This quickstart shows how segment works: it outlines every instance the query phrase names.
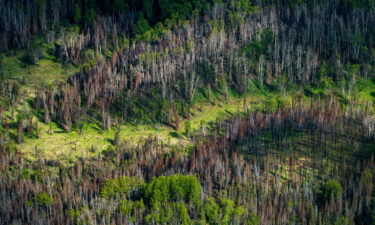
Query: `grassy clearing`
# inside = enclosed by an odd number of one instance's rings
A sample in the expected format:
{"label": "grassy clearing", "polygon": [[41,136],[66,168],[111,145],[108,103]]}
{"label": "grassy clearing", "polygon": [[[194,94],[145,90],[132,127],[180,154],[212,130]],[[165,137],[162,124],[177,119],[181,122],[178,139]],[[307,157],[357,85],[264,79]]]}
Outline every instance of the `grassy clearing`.
{"label": "grassy clearing", "polygon": [[[107,149],[113,145],[113,141],[116,131],[116,127],[104,132],[97,124],[86,124],[81,133],[77,129],[67,133],[55,123],[46,124],[39,122],[39,138],[25,138],[25,142],[18,146],[28,159],[34,159],[40,157],[48,159],[67,161],[74,160],[81,156],[85,157],[98,155],[103,150]],[[178,146],[183,148],[190,144],[189,138],[185,134],[186,121],[189,121],[192,131],[199,129],[204,124],[208,126],[210,122],[214,122],[217,118],[221,117],[230,116],[239,111],[243,111],[248,108],[257,107],[261,98],[259,97],[248,97],[249,101],[245,107],[243,107],[243,98],[236,97],[232,97],[226,101],[214,105],[209,103],[202,103],[196,106],[193,111],[193,115],[189,120],[185,119],[182,123],[181,127],[177,131],[168,126],[160,125],[139,125],[125,124],[120,127],[120,138],[129,143],[135,145],[150,136],[155,136],[168,146]]]}
{"label": "grassy clearing", "polygon": [[27,66],[21,61],[22,56],[24,55],[24,51],[18,51],[16,55],[3,57],[3,68],[4,78],[11,80],[16,80],[22,84],[29,89],[34,89],[40,86],[50,85],[65,81],[67,77],[77,71],[77,68],[72,66],[65,66],[57,61],[50,55],[46,55],[39,61],[37,65],[33,65]]}
{"label": "grassy clearing", "polygon": [[375,103],[375,77],[373,77],[373,78],[366,81],[364,80],[360,80],[356,86],[355,88],[355,92],[358,93],[358,98],[364,101]]}

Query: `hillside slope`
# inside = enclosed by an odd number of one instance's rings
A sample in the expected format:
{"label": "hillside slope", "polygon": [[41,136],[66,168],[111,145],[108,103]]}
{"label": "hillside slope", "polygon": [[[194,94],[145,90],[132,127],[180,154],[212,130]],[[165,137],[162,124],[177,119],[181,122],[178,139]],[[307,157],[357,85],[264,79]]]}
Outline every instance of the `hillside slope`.
{"label": "hillside slope", "polygon": [[336,224],[375,224],[375,162],[375,0],[337,0],[331,1],[309,0],[144,0],[0,0],[0,224],[236,224]]}

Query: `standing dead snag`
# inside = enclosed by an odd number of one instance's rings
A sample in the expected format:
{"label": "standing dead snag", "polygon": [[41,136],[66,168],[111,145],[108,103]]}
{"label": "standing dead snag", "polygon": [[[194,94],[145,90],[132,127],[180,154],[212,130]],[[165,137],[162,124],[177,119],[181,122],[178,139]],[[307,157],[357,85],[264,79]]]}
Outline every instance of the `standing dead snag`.
{"label": "standing dead snag", "polygon": [[103,111],[102,113],[102,117],[105,131],[106,130],[109,130],[111,127],[111,117],[109,112],[105,111]]}
{"label": "standing dead snag", "polygon": [[113,143],[115,146],[120,146],[121,141],[120,138],[120,129],[119,126],[116,130],[114,138]]}
{"label": "standing dead snag", "polygon": [[199,76],[194,72],[189,72],[191,73],[185,72],[183,72],[184,88],[184,95],[189,102],[190,102],[193,100],[197,87],[199,83]]}
{"label": "standing dead snag", "polygon": [[49,110],[46,104],[44,104],[44,122],[47,124],[49,124],[51,121]]}
{"label": "standing dead snag", "polygon": [[19,144],[23,142],[23,135],[24,123],[23,119],[19,119],[17,123],[17,143]]}

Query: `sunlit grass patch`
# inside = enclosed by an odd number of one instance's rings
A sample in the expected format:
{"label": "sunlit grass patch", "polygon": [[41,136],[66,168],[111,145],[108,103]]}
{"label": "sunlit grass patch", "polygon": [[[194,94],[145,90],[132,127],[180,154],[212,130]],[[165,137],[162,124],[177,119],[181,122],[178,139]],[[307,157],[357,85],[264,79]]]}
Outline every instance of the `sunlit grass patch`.
{"label": "sunlit grass patch", "polygon": [[34,89],[42,86],[54,84],[65,81],[68,76],[78,71],[78,68],[71,65],[64,65],[61,63],[56,61],[55,58],[50,55],[46,55],[38,61],[37,65],[25,65],[21,59],[24,54],[24,51],[19,51],[14,55],[10,56],[2,55],[3,73],[4,79],[15,80],[19,82],[25,86],[30,89]]}

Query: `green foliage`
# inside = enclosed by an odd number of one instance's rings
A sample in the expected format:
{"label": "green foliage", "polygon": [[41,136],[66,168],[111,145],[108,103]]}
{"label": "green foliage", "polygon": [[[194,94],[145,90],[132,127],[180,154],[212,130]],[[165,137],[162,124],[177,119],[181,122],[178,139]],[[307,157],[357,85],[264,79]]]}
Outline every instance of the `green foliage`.
{"label": "green foliage", "polygon": [[173,212],[173,208],[169,206],[156,210],[152,210],[145,218],[146,224],[171,224],[170,221],[176,221],[178,217],[177,218],[177,214]]}
{"label": "green foliage", "polygon": [[318,72],[318,75],[321,77],[328,76],[332,74],[331,67],[325,60],[323,60],[320,65]]}
{"label": "green foliage", "polygon": [[261,32],[260,36],[260,40],[249,43],[243,50],[243,53],[249,58],[257,60],[259,59],[261,55],[263,55],[267,56],[269,46],[272,45],[274,38],[274,34],[271,29],[267,28]]}
{"label": "green foliage", "polygon": [[224,20],[220,19],[212,19],[214,20],[210,20],[209,23],[211,27],[211,35],[217,35],[217,32],[222,31],[224,31],[225,25],[225,24]]}
{"label": "green foliage", "polygon": [[94,23],[96,17],[96,13],[94,9],[95,8],[88,8],[86,11],[85,15],[84,20],[86,23],[87,24],[90,26],[92,26]]}
{"label": "green foliage", "polygon": [[101,190],[101,196],[105,198],[121,198],[125,197],[129,199],[130,198],[134,195],[136,195],[144,186],[144,182],[140,179],[135,177],[131,177],[123,176],[123,177],[107,180],[104,184]]}
{"label": "green foliage", "polygon": [[331,88],[333,84],[333,82],[331,78],[329,77],[321,77],[319,81],[320,85],[319,86],[323,89]]}
{"label": "green foliage", "polygon": [[25,167],[22,171],[22,173],[21,173],[23,178],[28,180],[32,178],[31,177],[32,171],[30,169],[26,168]]}
{"label": "green foliage", "polygon": [[192,131],[191,123],[188,119],[185,123],[184,127],[185,131],[184,130],[185,134],[185,135],[189,136]]}
{"label": "green foliage", "polygon": [[[184,24],[184,21],[191,15],[197,16],[200,10],[205,9],[207,4],[205,1],[201,0],[181,1],[183,0],[147,0],[142,2],[142,11],[139,12],[138,20],[133,27],[133,33],[136,40],[140,40],[149,41],[156,40],[162,35],[169,29],[178,24]],[[153,28],[149,24],[156,24]],[[160,12],[160,16],[155,14]],[[160,17],[161,20],[157,19]]]}
{"label": "green foliage", "polygon": [[219,210],[220,210],[219,206],[216,202],[214,198],[210,197],[212,198],[209,198],[205,199],[204,204],[204,209],[206,217],[208,223],[213,225],[218,224],[219,224]]}
{"label": "green foliage", "polygon": [[233,201],[229,199],[222,199],[220,203],[222,211],[221,221],[220,224],[229,224],[230,220],[231,220],[231,216],[235,213],[235,205]]}
{"label": "green foliage", "polygon": [[120,208],[121,212],[125,215],[130,215],[132,211],[133,207],[133,202],[127,199],[124,199],[121,203]]}
{"label": "green foliage", "polygon": [[95,55],[95,51],[92,49],[89,48],[87,49],[83,52],[83,56],[85,61],[91,61],[95,60],[96,56]]}
{"label": "green foliage", "polygon": [[37,63],[38,59],[35,55],[32,50],[27,50],[26,54],[22,57],[22,62],[26,65],[35,65]]}
{"label": "green foliage", "polygon": [[156,38],[157,36],[157,38],[162,36],[163,35],[169,31],[164,27],[164,26],[162,22],[158,22],[154,27],[153,31],[155,36]]}
{"label": "green foliage", "polygon": [[326,201],[330,201],[332,194],[335,199],[337,198],[341,195],[342,191],[342,189],[341,184],[337,181],[333,179],[328,179],[330,180],[327,180],[323,187],[323,200]]}
{"label": "green foliage", "polygon": [[242,14],[235,12],[229,12],[228,15],[231,26],[231,27],[235,27],[244,22],[244,16]]}
{"label": "green foliage", "polygon": [[252,5],[251,1],[245,0],[231,0],[230,3],[230,11],[228,12],[230,24],[234,27],[235,27],[243,23],[246,16],[250,15],[259,11],[259,8],[256,6],[252,6]]}
{"label": "green foliage", "polygon": [[342,0],[344,3],[345,4],[350,7],[354,7],[361,8],[371,11],[375,10],[375,1],[371,0]]}
{"label": "green foliage", "polygon": [[172,17],[173,14],[175,14],[179,17],[187,17],[190,11],[191,12],[193,10],[193,6],[191,2],[190,1],[172,0],[159,0],[159,6],[161,10],[161,16],[163,20],[168,18]]}
{"label": "green foliage", "polygon": [[8,146],[7,147],[9,152],[15,152],[17,150],[17,146],[14,140],[11,140],[8,144]]}
{"label": "green foliage", "polygon": [[152,29],[150,26],[148,22],[144,17],[143,13],[140,13],[138,17],[138,19],[136,23],[134,24],[133,29],[134,34],[137,40],[142,40],[151,41],[151,37],[149,31],[150,33]]}
{"label": "green foliage", "polygon": [[373,174],[370,169],[366,169],[362,172],[361,176],[361,180],[362,184],[367,185],[365,186],[369,185],[368,186],[372,185],[373,181]]}
{"label": "green foliage", "polygon": [[48,206],[53,203],[53,198],[51,196],[44,192],[41,192],[41,193],[37,195],[36,200],[36,202],[38,206]]}
{"label": "green foliage", "polygon": [[112,11],[116,13],[120,13],[127,12],[129,10],[129,6],[126,4],[124,0],[114,0],[113,7]]}
{"label": "green foliage", "polygon": [[143,10],[142,10],[146,18],[150,21],[152,21],[154,18],[153,12],[153,8],[154,0],[144,0],[143,3]]}
{"label": "green foliage", "polygon": [[26,65],[34,65],[38,64],[39,60],[43,57],[42,46],[41,40],[39,38],[35,38],[35,39],[29,41],[28,43],[28,47],[26,50],[25,54],[22,56],[21,61]]}
{"label": "green foliage", "polygon": [[303,4],[306,3],[306,0],[289,0],[289,4],[291,4],[293,6],[298,6]]}
{"label": "green foliage", "polygon": [[251,225],[260,225],[260,220],[259,216],[252,212],[251,212],[248,217],[247,220],[248,223],[246,224]]}
{"label": "green foliage", "polygon": [[134,202],[130,200],[126,199],[125,199],[121,201],[120,209],[121,213],[125,215],[126,216],[130,217],[131,222],[132,221],[134,220],[134,216],[136,212],[137,211],[141,211],[145,209],[145,206],[142,199]]}
{"label": "green foliage", "polygon": [[150,205],[153,209],[157,209],[161,207],[166,203],[170,201],[183,201],[189,203],[197,203],[199,200],[200,191],[201,187],[198,180],[195,176],[186,176],[177,174],[166,177],[162,176],[153,179],[150,183],[146,185],[145,190],[145,198]]}
{"label": "green foliage", "polygon": [[83,208],[75,209],[71,209],[68,211],[68,215],[74,222],[74,224],[81,225],[89,224],[89,219],[86,217],[85,212],[86,211],[88,210],[88,207],[81,207]]}
{"label": "green foliage", "polygon": [[77,24],[81,21],[81,10],[78,4],[75,4],[73,10],[73,22]]}
{"label": "green foliage", "polygon": [[341,216],[332,224],[335,225],[349,225],[349,219],[343,216]]}
{"label": "green foliage", "polygon": [[124,93],[120,93],[114,106],[113,111],[118,116],[127,115],[123,118],[129,122],[138,124],[140,120],[144,124],[151,123],[153,124],[167,121],[167,116],[169,103],[168,99],[162,97],[161,93],[156,89],[151,89],[146,95],[141,97]]}
{"label": "green foliage", "polygon": [[33,116],[32,111],[30,110],[25,109],[21,111],[17,114],[16,119],[17,117],[17,121],[20,121],[27,120]]}
{"label": "green foliage", "polygon": [[177,212],[178,216],[178,220],[179,220],[181,225],[186,225],[191,224],[191,222],[190,218],[188,214],[188,211],[185,204],[181,202],[177,202],[179,203],[174,203],[173,206]]}
{"label": "green foliage", "polygon": [[242,206],[235,207],[235,204],[233,200],[226,198],[221,198],[219,204],[218,204],[214,198],[210,197],[205,199],[203,207],[204,207],[204,214],[206,219],[209,224],[219,224],[217,225],[231,224],[231,222],[235,220],[238,222],[240,217],[244,214],[245,210]]}
{"label": "green foliage", "polygon": [[245,13],[245,15],[249,15],[258,10],[258,7],[252,5],[252,2],[247,0],[231,0],[230,3],[230,5],[231,9],[236,10],[234,11]]}
{"label": "green foliage", "polygon": [[69,217],[73,219],[75,221],[77,221],[79,217],[81,214],[80,210],[70,209],[68,213]]}

